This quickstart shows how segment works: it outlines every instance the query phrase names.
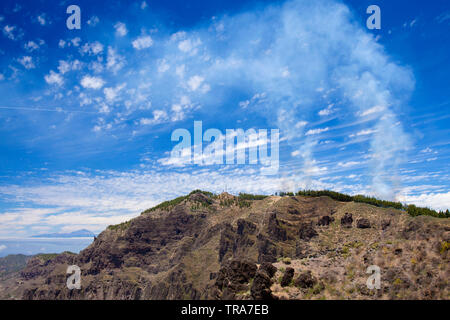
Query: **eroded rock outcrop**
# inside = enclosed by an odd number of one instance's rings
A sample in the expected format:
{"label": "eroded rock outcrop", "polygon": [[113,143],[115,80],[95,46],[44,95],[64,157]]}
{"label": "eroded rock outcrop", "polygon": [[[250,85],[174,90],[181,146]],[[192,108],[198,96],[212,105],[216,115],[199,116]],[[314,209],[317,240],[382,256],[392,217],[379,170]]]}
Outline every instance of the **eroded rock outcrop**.
{"label": "eroded rock outcrop", "polygon": [[353,218],[351,213],[345,213],[345,214],[341,219],[341,226],[347,228],[352,228]]}

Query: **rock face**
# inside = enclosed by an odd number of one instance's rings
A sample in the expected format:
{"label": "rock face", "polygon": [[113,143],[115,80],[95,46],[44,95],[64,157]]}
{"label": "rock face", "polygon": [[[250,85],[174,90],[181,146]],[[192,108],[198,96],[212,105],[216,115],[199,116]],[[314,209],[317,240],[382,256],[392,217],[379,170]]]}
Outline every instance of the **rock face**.
{"label": "rock face", "polygon": [[341,218],[341,226],[346,228],[350,228],[352,227],[353,219],[352,214],[348,213],[344,213],[346,214]]}
{"label": "rock face", "polygon": [[[335,201],[328,197],[272,196],[257,200],[244,199],[227,194],[215,196],[209,193],[195,192],[188,196],[175,199],[148,210],[128,222],[109,227],[98,236],[93,243],[78,254],[40,255],[29,259],[26,267],[7,280],[0,280],[0,298],[9,299],[246,299],[319,299],[324,295],[333,299],[344,298],[348,299],[447,298],[449,293],[447,267],[449,262],[448,243],[450,227],[448,220],[428,217],[411,217],[402,211],[373,207],[366,204]],[[367,281],[366,267],[379,263],[383,269],[382,288],[376,293],[361,287]],[[81,268],[82,289],[69,290],[66,285],[67,269],[72,264]],[[362,232],[358,229],[343,229],[332,222],[334,218],[344,226],[351,226],[355,218],[357,226],[366,225],[363,221],[390,221],[387,228],[382,223],[372,224]]]}
{"label": "rock face", "polygon": [[287,234],[285,229],[281,226],[276,214],[277,213],[271,213],[269,217],[268,226],[268,233],[274,238],[278,240],[284,241],[287,240]]}
{"label": "rock face", "polygon": [[256,300],[271,300],[275,297],[272,296],[272,292],[270,288],[272,284],[272,281],[269,275],[263,270],[259,270],[256,275],[253,281],[253,283],[251,287],[251,297]]}
{"label": "rock face", "polygon": [[371,226],[370,221],[368,219],[364,218],[361,218],[357,220],[357,228],[366,229],[366,228],[370,228]]}
{"label": "rock face", "polygon": [[318,225],[321,226],[327,226],[332,222],[334,221],[334,218],[329,216],[322,216],[318,221]]}
{"label": "rock face", "polygon": [[280,283],[282,287],[288,286],[291,282],[294,276],[294,274],[295,270],[293,268],[289,267],[287,268],[286,268],[285,272],[282,278],[281,283]]}
{"label": "rock face", "polygon": [[308,241],[312,238],[317,236],[318,234],[314,228],[313,228],[311,223],[304,223],[300,225],[299,232],[298,231],[300,239],[307,241]]}
{"label": "rock face", "polygon": [[264,262],[266,263],[262,263],[259,269],[265,271],[269,276],[271,279],[274,276],[277,270],[277,268],[270,263]]}
{"label": "rock face", "polygon": [[231,262],[221,268],[218,275],[217,279],[215,283],[215,287],[219,292],[215,293],[222,299],[235,299],[238,292],[245,290],[247,290],[247,286],[250,280],[254,278],[257,270],[256,264],[249,261],[241,260],[232,260]]}
{"label": "rock face", "polygon": [[385,221],[384,219],[381,223],[381,226],[382,230],[386,230],[390,225],[391,221],[387,219]]}
{"label": "rock face", "polygon": [[311,288],[317,283],[317,279],[312,275],[311,271],[308,270],[308,271],[301,273],[295,280],[295,285],[301,288]]}

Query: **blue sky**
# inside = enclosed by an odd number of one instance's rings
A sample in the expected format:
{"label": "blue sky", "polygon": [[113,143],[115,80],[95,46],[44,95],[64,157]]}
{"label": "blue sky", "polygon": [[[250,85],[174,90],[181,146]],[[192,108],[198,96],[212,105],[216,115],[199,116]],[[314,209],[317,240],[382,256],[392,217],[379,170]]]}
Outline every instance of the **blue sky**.
{"label": "blue sky", "polygon": [[[214,191],[269,193],[307,188],[336,190],[353,194],[361,193],[439,209],[450,208],[449,158],[450,64],[450,5],[445,1],[353,1],[347,0],[289,1],[146,1],[76,1],[81,9],[81,30],[68,30],[66,8],[73,2],[23,1],[2,1],[0,14],[0,237],[24,237],[40,233],[72,231],[83,228],[98,232],[108,225],[129,219],[148,207],[198,188]],[[203,121],[203,129],[280,129],[280,169],[276,175],[261,175],[258,165],[193,165],[173,166],[167,160],[174,145],[170,136],[177,127],[193,131],[194,121]],[[381,7],[381,30],[368,30],[366,9],[371,3]]]}

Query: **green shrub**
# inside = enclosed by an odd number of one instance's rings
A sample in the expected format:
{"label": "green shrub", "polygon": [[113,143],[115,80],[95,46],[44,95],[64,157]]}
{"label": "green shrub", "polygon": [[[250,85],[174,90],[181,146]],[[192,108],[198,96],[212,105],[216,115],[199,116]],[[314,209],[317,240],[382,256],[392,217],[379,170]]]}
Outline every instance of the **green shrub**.
{"label": "green shrub", "polygon": [[125,230],[130,226],[131,220],[115,225],[109,225],[108,228],[110,230],[116,231],[119,230]]}
{"label": "green shrub", "polygon": [[239,199],[246,200],[262,200],[266,198],[268,196],[266,195],[258,195],[243,193],[239,193]]}
{"label": "green shrub", "polygon": [[197,189],[190,192],[188,196],[196,193],[201,193],[209,197],[213,197],[217,196],[213,193],[208,191],[204,191],[199,189]]}
{"label": "green shrub", "polygon": [[283,263],[289,265],[291,264],[291,258],[287,257],[284,257],[282,260]]}
{"label": "green shrub", "polygon": [[439,212],[436,211],[428,208],[417,207],[414,205],[409,205],[406,207],[406,211],[412,216],[426,215],[435,217],[440,218],[446,218],[450,217],[448,213],[448,209],[445,213],[441,211]]}
{"label": "green shrub", "polygon": [[324,196],[328,196],[333,199],[335,200],[347,202],[351,202],[352,201],[352,197],[348,195],[332,191],[326,190],[321,190],[317,191],[313,190],[302,190],[304,191],[299,191],[298,190],[297,195],[306,196],[317,197]]}
{"label": "green shrub", "polygon": [[450,246],[450,242],[444,241],[441,244],[440,253],[443,254],[448,250],[449,250]]}
{"label": "green shrub", "polygon": [[251,202],[246,200],[243,200],[238,198],[238,205],[240,208],[249,207],[251,206]]}
{"label": "green shrub", "polygon": [[141,213],[142,214],[154,211],[159,209],[161,210],[165,210],[167,211],[171,209],[175,206],[179,204],[183,201],[189,197],[187,196],[181,196],[171,200],[162,202],[156,206],[146,210]]}
{"label": "green shrub", "polygon": [[54,258],[59,255],[55,253],[50,253],[48,254],[37,254],[36,257],[37,257],[43,261],[44,262],[45,262]]}
{"label": "green shrub", "polygon": [[294,193],[292,192],[279,192],[279,196],[283,197],[286,196],[294,196]]}
{"label": "green shrub", "polygon": [[226,200],[221,200],[220,203],[221,206],[225,206],[227,207],[231,206],[235,204],[235,200],[233,199],[224,199]]}

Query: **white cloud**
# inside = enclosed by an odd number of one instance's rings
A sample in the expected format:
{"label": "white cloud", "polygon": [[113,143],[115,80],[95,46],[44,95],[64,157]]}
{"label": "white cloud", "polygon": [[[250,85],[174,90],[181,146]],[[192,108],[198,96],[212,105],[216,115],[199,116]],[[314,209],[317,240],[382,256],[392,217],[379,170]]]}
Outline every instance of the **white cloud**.
{"label": "white cloud", "polygon": [[179,121],[184,119],[185,117],[185,112],[188,110],[193,108],[193,106],[188,96],[182,96],[179,102],[178,103],[174,103],[171,108],[171,121]]}
{"label": "white cloud", "polygon": [[430,153],[434,151],[430,148],[428,147],[420,151],[422,153]]}
{"label": "white cloud", "polygon": [[104,88],[104,92],[106,100],[109,102],[114,102],[116,99],[119,93],[125,86],[125,84],[122,84],[115,87],[112,87]]}
{"label": "white cloud", "polygon": [[14,26],[5,25],[3,28],[3,34],[7,37],[12,40],[16,40],[17,39],[15,34],[14,33],[15,29],[16,31],[16,27]]}
{"label": "white cloud", "polygon": [[78,47],[81,41],[81,38],[77,37],[76,37],[72,39],[71,38],[70,42],[73,46]]}
{"label": "white cloud", "polygon": [[327,131],[330,129],[327,127],[325,128],[311,129],[306,132],[306,135],[316,135]]}
{"label": "white cloud", "polygon": [[117,22],[114,26],[115,30],[116,30],[116,34],[122,37],[126,35],[128,32],[128,31],[125,24],[121,22]]}
{"label": "white cloud", "polygon": [[327,116],[331,114],[335,111],[333,108],[333,104],[331,104],[327,106],[327,108],[320,110],[318,113],[319,116]]}
{"label": "white cloud", "polygon": [[424,193],[417,195],[402,195],[397,197],[397,201],[400,201],[409,204],[414,204],[421,207],[427,207],[431,208],[435,210],[440,210],[444,211],[448,209],[450,210],[450,192],[445,193]]}
{"label": "white cloud", "polygon": [[87,75],[83,77],[81,81],[81,85],[85,88],[96,89],[100,89],[104,84],[105,83],[103,79],[99,77],[96,77]]}
{"label": "white cloud", "polygon": [[172,34],[170,38],[171,41],[175,41],[185,38],[187,34],[185,31],[179,31],[177,32]]}
{"label": "white cloud", "polygon": [[81,62],[78,60],[76,59],[72,61],[68,61],[60,60],[59,63],[58,69],[60,73],[60,74],[64,74],[70,71],[75,70],[80,70],[81,68]]}
{"label": "white cloud", "polygon": [[96,41],[92,43],[88,43],[84,44],[80,50],[81,53],[84,54],[93,55],[97,55],[103,52],[104,46],[100,42]]}
{"label": "white cloud", "polygon": [[317,165],[315,160],[305,160],[305,164],[303,168],[303,174],[306,176],[310,177],[319,176],[323,175],[327,173],[328,169],[327,167],[322,167]]}
{"label": "white cloud", "polygon": [[88,25],[92,27],[96,26],[99,22],[99,18],[96,16],[92,16],[87,22]]}
{"label": "white cloud", "polygon": [[445,12],[441,14],[437,17],[436,18],[436,19],[438,23],[442,23],[448,20],[450,20],[450,11],[446,12]]}
{"label": "white cloud", "polygon": [[185,65],[183,64],[176,67],[176,72],[177,76],[180,76],[178,77],[183,78],[185,73]]}
{"label": "white cloud", "polygon": [[93,72],[98,73],[103,72],[104,68],[103,64],[101,62],[97,61],[92,61],[89,65],[89,69],[95,71]]}
{"label": "white cloud", "polygon": [[349,137],[361,136],[374,134],[374,133],[378,132],[378,130],[372,129],[365,129],[360,131],[355,134],[351,134]]}
{"label": "white cloud", "polygon": [[7,247],[7,246],[2,244],[1,246],[0,244],[0,251],[2,251],[8,248]]}
{"label": "white cloud", "polygon": [[140,6],[143,11],[147,6],[147,5],[146,1],[142,1],[141,6]]}
{"label": "white cloud", "polygon": [[379,113],[387,109],[385,108],[387,107],[380,105],[376,105],[378,106],[374,106],[362,112],[361,115],[361,116],[365,117],[363,116],[373,115],[371,114]]}
{"label": "white cloud", "polygon": [[361,162],[355,161],[349,161],[345,162],[339,162],[338,165],[340,167],[346,168],[358,165],[359,164],[361,164]]}
{"label": "white cloud", "polygon": [[153,113],[153,118],[141,118],[140,120],[140,124],[143,125],[151,125],[160,123],[165,121],[169,118],[168,117],[167,113],[163,110],[154,110]]}
{"label": "white cloud", "polygon": [[135,49],[140,50],[148,48],[152,46],[153,42],[152,38],[149,36],[142,36],[132,41],[132,45]]}
{"label": "white cloud", "polygon": [[197,53],[197,47],[202,43],[200,39],[193,40],[189,39],[187,39],[179,42],[178,47],[182,52],[189,53],[193,55]]}
{"label": "white cloud", "polygon": [[198,75],[195,75],[190,78],[187,83],[190,89],[190,90],[195,91],[200,87],[204,80],[204,78]]}
{"label": "white cloud", "polygon": [[33,41],[27,41],[29,42],[25,43],[24,47],[27,51],[32,52],[39,49],[40,46],[35,42]]}
{"label": "white cloud", "polygon": [[40,24],[44,26],[45,24],[46,26],[47,20],[46,22],[45,14],[42,14],[38,16],[37,19]]}
{"label": "white cloud", "polygon": [[52,69],[49,74],[44,76],[45,81],[49,84],[55,84],[59,86],[61,86],[63,83],[63,79],[61,75],[57,73],[55,73]]}
{"label": "white cloud", "polygon": [[107,60],[107,66],[106,64],[107,69],[111,70],[115,73],[121,69],[125,64],[125,58],[117,53],[112,47],[108,47]]}
{"label": "white cloud", "polygon": [[247,108],[249,106],[250,102],[249,100],[244,100],[246,101],[240,101],[239,103],[239,107],[243,108]]}
{"label": "white cloud", "polygon": [[27,69],[31,69],[35,68],[35,66],[33,62],[33,60],[31,56],[24,56],[17,60],[20,64],[21,64]]}
{"label": "white cloud", "polygon": [[158,61],[158,71],[159,73],[163,73],[170,69],[170,65],[167,63],[166,59],[161,59],[159,60]]}
{"label": "white cloud", "polygon": [[305,121],[301,120],[303,121],[299,121],[295,124],[295,128],[300,129],[300,128],[304,128],[308,123],[309,122]]}
{"label": "white cloud", "polygon": [[[111,112],[109,105],[103,102],[102,101],[99,105],[99,112],[102,113],[107,114]],[[102,127],[105,129],[110,129],[112,128],[112,124],[110,123],[107,124]]]}
{"label": "white cloud", "polygon": [[85,93],[81,92],[79,95],[80,101],[80,106],[88,105],[92,103],[92,99],[88,97]]}
{"label": "white cloud", "polygon": [[260,93],[258,93],[254,94],[252,98],[250,100],[240,101],[239,103],[239,107],[244,108],[251,106],[259,105],[264,103],[267,101],[266,98],[267,94],[264,92]]}
{"label": "white cloud", "polygon": [[288,68],[287,67],[283,69],[281,75],[283,78],[288,78],[290,76],[290,72]]}

